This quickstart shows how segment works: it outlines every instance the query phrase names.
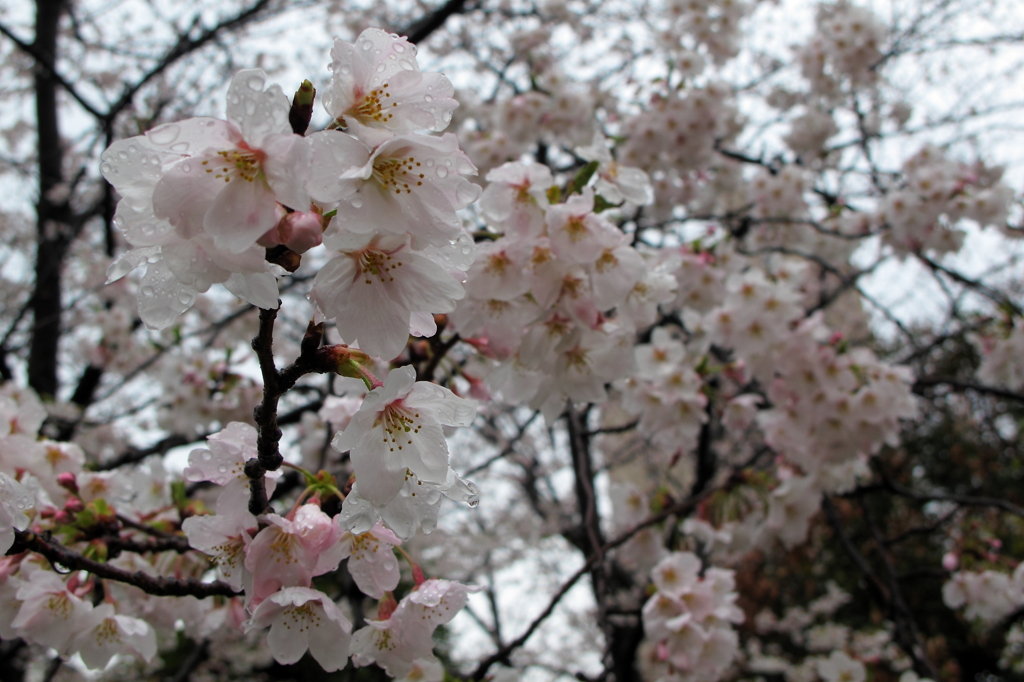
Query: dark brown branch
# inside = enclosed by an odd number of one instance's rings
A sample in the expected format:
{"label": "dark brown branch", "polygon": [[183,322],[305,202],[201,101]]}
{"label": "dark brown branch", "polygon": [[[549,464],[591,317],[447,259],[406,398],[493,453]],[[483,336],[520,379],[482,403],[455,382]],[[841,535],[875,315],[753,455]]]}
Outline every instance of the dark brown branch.
{"label": "dark brown branch", "polygon": [[889,479],[883,475],[884,486],[898,495],[923,502],[936,501],[945,501],[952,502],[966,506],[994,507],[1024,518],[1024,508],[1014,504],[1004,499],[965,495],[941,493],[928,493],[915,491],[904,487]]}
{"label": "dark brown branch", "polygon": [[933,376],[931,377],[920,377],[916,379],[912,389],[916,394],[923,395],[926,388],[941,386],[947,386],[958,391],[971,391],[990,395],[1001,398],[1020,402],[1024,402],[1024,394],[997,387],[984,385],[943,376]]}
{"label": "dark brown branch", "polygon": [[265,513],[268,503],[263,476],[266,472],[278,470],[283,462],[278,446],[282,435],[277,412],[280,397],[295,386],[296,382],[305,375],[315,373],[321,374],[337,372],[340,364],[350,357],[351,351],[345,346],[320,347],[324,332],[324,324],[309,323],[300,346],[300,355],[293,363],[281,370],[277,370],[273,354],[273,333],[277,310],[260,310],[260,330],[251,343],[258,358],[263,378],[263,400],[253,411],[258,432],[257,441],[257,457],[249,460],[245,466],[245,474],[250,480],[250,492],[249,511],[255,515]]}
{"label": "dark brown branch", "polygon": [[190,38],[187,32],[180,34],[177,41],[159,62],[134,83],[126,88],[118,100],[103,117],[103,122],[111,122],[124,110],[131,105],[137,93],[149,82],[161,74],[179,60],[219,38],[226,31],[243,26],[258,17],[270,4],[271,0],[258,0],[253,5],[233,16],[223,20],[211,27],[203,30],[194,38]]}
{"label": "dark brown branch", "polygon": [[102,118],[104,115],[83,97],[69,81],[60,74],[55,65],[35,43],[31,44],[25,42],[19,38],[8,28],[0,23],[0,33],[7,37],[21,50],[33,58],[38,66],[47,72],[48,77],[57,82],[77,102],[90,114],[98,119]]}
{"label": "dark brown branch", "polygon": [[471,8],[467,6],[467,0],[449,0],[436,10],[413,24],[404,31],[398,32],[407,36],[410,42],[416,44],[424,41],[435,31],[441,28],[451,16],[462,13]]}
{"label": "dark brown branch", "polygon": [[938,671],[925,652],[918,628],[912,614],[903,597],[895,567],[888,553],[883,536],[873,521],[870,511],[862,496],[860,504],[864,520],[878,548],[878,553],[887,577],[890,597],[889,608],[895,624],[897,642],[912,659],[919,674],[934,679],[940,679]]}
{"label": "dark brown branch", "polygon": [[637,524],[601,547],[601,553],[592,556],[568,579],[561,586],[551,598],[543,611],[530,623],[522,634],[482,661],[469,678],[475,682],[482,680],[492,666],[497,663],[508,661],[511,653],[523,645],[551,614],[561,600],[573,586],[597,564],[600,556],[624,544],[641,531],[674,516],[682,515],[691,511],[717,490],[717,486],[706,489],[700,494],[673,505]]}
{"label": "dark brown branch", "polygon": [[89,559],[61,545],[53,540],[29,531],[15,530],[15,543],[8,553],[13,554],[25,551],[32,551],[45,557],[53,564],[57,564],[70,570],[85,570],[98,577],[132,585],[151,595],[158,596],[193,596],[199,598],[215,596],[235,597],[236,593],[227,583],[218,581],[205,583],[193,578],[183,580],[156,576],[141,571],[131,572],[103,563]]}
{"label": "dark brown branch", "polygon": [[163,455],[171,449],[193,442],[204,440],[205,436],[189,437],[173,433],[149,448],[131,448],[121,455],[109,461],[97,464],[92,468],[97,471],[106,471],[113,470],[125,465],[137,463],[153,455]]}

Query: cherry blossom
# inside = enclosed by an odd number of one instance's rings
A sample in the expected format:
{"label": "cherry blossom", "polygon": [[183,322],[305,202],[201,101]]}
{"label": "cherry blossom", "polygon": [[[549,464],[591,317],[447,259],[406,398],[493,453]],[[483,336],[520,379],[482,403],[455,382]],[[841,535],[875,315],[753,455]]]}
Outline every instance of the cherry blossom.
{"label": "cherry blossom", "polygon": [[288,664],[297,662],[307,650],[327,673],[342,669],[348,661],[352,625],[334,602],[321,592],[305,587],[288,587],[271,595],[258,606],[245,626],[247,632],[258,628],[271,627],[266,640],[277,663]]}
{"label": "cherry blossom", "polygon": [[459,105],[452,97],[454,90],[447,78],[441,74],[421,72],[416,59],[416,47],[405,38],[369,27],[361,33],[354,44],[335,39],[331,52],[331,81],[324,94],[324,104],[329,113],[343,125],[385,129],[400,133],[418,130],[443,130],[451,120],[451,112]]}
{"label": "cherry blossom", "polygon": [[327,318],[334,318],[345,341],[359,344],[360,349],[387,359],[397,356],[408,340],[412,313],[448,313],[464,295],[463,287],[439,261],[426,252],[411,250],[407,236],[392,235],[382,236],[347,233],[333,228],[325,236],[327,246],[341,253],[329,262],[317,273],[310,296]]}
{"label": "cherry blossom", "polygon": [[359,412],[354,415],[347,429],[336,436],[332,444],[339,451],[350,451],[361,496],[376,505],[384,505],[397,495],[405,482],[405,470],[410,470],[424,483],[444,484],[448,477],[448,448],[441,425],[468,426],[476,416],[475,403],[455,396],[450,390],[425,382],[415,382],[415,368],[404,367],[391,370],[381,387],[375,389],[367,395]]}
{"label": "cherry blossom", "polygon": [[71,647],[80,653],[82,659],[89,668],[102,670],[115,655],[129,654],[138,656],[148,663],[156,655],[157,649],[156,633],[149,624],[138,618],[117,614],[111,604],[101,604],[92,610],[83,624],[81,633],[75,636]]}

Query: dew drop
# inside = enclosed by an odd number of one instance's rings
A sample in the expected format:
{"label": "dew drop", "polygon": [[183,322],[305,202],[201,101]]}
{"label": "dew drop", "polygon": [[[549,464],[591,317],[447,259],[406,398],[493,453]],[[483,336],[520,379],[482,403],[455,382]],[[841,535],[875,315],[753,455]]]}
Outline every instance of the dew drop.
{"label": "dew drop", "polygon": [[176,152],[182,153],[187,152],[190,146],[188,142],[183,141],[171,145],[170,150]]}
{"label": "dew drop", "polygon": [[127,153],[123,151],[119,151],[118,153],[118,157],[123,160],[126,160],[130,157]]}
{"label": "dew drop", "polygon": [[213,459],[213,453],[208,450],[204,450],[206,451],[202,451],[202,459],[205,461],[209,461]]}
{"label": "dew drop", "polygon": [[227,468],[225,465],[221,465],[218,467],[218,471],[221,473],[227,473]]}
{"label": "dew drop", "polygon": [[444,167],[443,166],[439,166],[436,170],[437,177],[444,178],[448,175],[448,170]]}
{"label": "dew drop", "polygon": [[400,53],[404,52],[405,51],[405,47],[400,43],[395,43],[393,46],[394,51]]}
{"label": "dew drop", "polygon": [[412,71],[416,69],[410,61],[406,59],[403,59],[399,62],[403,69],[408,71]]}
{"label": "dew drop", "polygon": [[102,163],[101,166],[101,172],[105,174],[115,173],[116,172],[113,167],[108,163]]}
{"label": "dew drop", "polygon": [[354,208],[358,209],[362,207],[363,206],[363,202],[359,197],[352,199],[350,203],[353,207]]}
{"label": "dew drop", "polygon": [[386,68],[387,67],[383,64],[379,64],[376,70],[379,73],[384,72]]}
{"label": "dew drop", "polygon": [[339,71],[342,75],[347,75],[351,73],[351,69],[347,66],[343,66]]}
{"label": "dew drop", "polygon": [[475,508],[479,506],[479,499],[474,498],[467,501],[468,506],[472,508]]}
{"label": "dew drop", "polygon": [[253,76],[246,82],[249,88],[255,91],[262,92],[264,87],[265,81],[261,76]]}
{"label": "dew drop", "polygon": [[147,297],[151,297],[155,295],[154,287],[150,286],[143,286],[141,290],[143,295]]}
{"label": "dew drop", "polygon": [[180,126],[174,123],[161,126],[149,132],[147,136],[154,144],[161,145],[168,145],[177,140],[180,133]]}
{"label": "dew drop", "polygon": [[189,163],[185,163],[181,165],[181,168],[183,172],[188,173],[191,171],[191,166]]}
{"label": "dew drop", "polygon": [[183,292],[178,295],[179,301],[182,305],[188,305],[192,302],[192,298],[187,292]]}
{"label": "dew drop", "polygon": [[372,45],[370,41],[363,41],[360,46],[361,46],[361,49],[365,51],[369,51],[372,47]]}
{"label": "dew drop", "polygon": [[425,94],[423,100],[424,98],[424,102],[428,102],[428,103],[433,101],[433,97],[429,94]]}

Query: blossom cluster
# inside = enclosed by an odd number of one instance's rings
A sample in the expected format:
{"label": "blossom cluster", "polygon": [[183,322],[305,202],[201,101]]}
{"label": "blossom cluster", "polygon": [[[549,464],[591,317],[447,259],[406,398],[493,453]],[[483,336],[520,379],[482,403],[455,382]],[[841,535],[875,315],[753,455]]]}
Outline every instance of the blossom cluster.
{"label": "blossom cluster", "polygon": [[[606,396],[605,384],[623,375],[631,366],[631,337],[635,330],[649,325],[656,319],[657,305],[673,296],[674,283],[664,268],[652,267],[630,243],[629,237],[605,217],[590,185],[559,200],[550,169],[538,164],[508,163],[490,172],[480,205],[489,226],[498,232],[490,243],[480,247],[466,285],[470,295],[460,303],[451,317],[456,330],[490,362],[480,364],[490,389],[507,403],[525,402],[538,409],[552,422],[561,412],[567,399],[577,402],[602,402]],[[644,199],[648,194],[646,176],[620,167],[609,155],[603,154],[592,163],[600,186],[621,196]]]}
{"label": "blossom cluster", "polygon": [[657,644],[655,657],[666,667],[664,681],[714,682],[730,666],[738,651],[738,638],[733,626],[744,621],[743,611],[737,606],[733,571],[712,567],[701,573],[701,560],[692,552],[676,552],[666,557],[655,566],[651,575],[656,591],[642,608],[645,637]]}
{"label": "blossom cluster", "polygon": [[233,293],[259,308],[277,308],[280,267],[267,261],[263,247],[282,245],[299,254],[323,242],[334,255],[318,272],[309,296],[326,318],[334,319],[345,341],[359,344],[363,351],[390,359],[401,353],[410,332],[429,335],[434,331],[432,314],[451,311],[464,293],[460,282],[473,247],[456,212],[476,200],[480,189],[463,177],[476,172],[451,133],[437,137],[417,131],[438,132],[446,127],[456,106],[451,85],[443,75],[419,71],[413,44],[377,29],[368,29],[352,44],[337,39],[332,50],[332,77],[323,100],[335,123],[328,129],[305,136],[289,123],[291,104],[277,85],[267,86],[263,71],[244,70],[234,76],[227,93],[227,120],[198,118],[160,126],[142,135],[115,143],[104,153],[102,172],[122,196],[115,219],[132,248],[110,267],[109,280],[117,279],[146,262],[139,293],[139,315],[150,328],[166,328],[214,283],[222,283]]}

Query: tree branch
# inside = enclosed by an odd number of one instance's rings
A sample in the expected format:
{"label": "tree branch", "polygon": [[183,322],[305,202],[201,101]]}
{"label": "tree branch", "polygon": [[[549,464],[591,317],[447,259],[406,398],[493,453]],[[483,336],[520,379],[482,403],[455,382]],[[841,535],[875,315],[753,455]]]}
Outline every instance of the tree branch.
{"label": "tree branch", "polygon": [[27,550],[35,552],[45,557],[53,564],[57,564],[70,570],[85,570],[99,577],[135,586],[148,594],[156,596],[193,596],[199,598],[218,596],[232,597],[237,594],[228,584],[220,581],[206,583],[194,578],[178,579],[154,576],[142,571],[131,572],[89,559],[61,545],[52,539],[27,531],[15,530],[15,542],[8,554],[16,554]]}

